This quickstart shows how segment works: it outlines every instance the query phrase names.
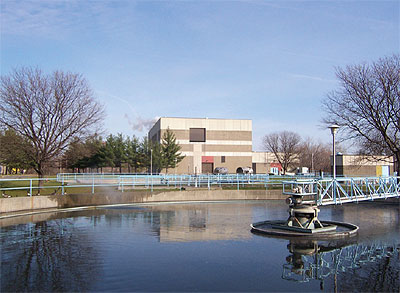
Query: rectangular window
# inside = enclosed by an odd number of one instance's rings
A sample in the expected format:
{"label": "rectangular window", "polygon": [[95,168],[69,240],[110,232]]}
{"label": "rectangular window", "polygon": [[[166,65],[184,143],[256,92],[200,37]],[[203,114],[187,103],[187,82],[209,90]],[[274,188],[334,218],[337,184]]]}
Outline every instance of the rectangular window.
{"label": "rectangular window", "polygon": [[206,140],[206,129],[204,128],[190,128],[190,134],[189,136],[190,142],[205,142]]}
{"label": "rectangular window", "polygon": [[225,156],[221,156],[221,163],[225,163]]}

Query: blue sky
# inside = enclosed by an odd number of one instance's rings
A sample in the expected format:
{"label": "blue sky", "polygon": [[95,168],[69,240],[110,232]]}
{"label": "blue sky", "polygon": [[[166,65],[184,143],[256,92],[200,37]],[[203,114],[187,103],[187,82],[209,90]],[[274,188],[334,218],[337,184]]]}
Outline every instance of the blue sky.
{"label": "blue sky", "polygon": [[400,1],[149,1],[59,1],[25,1],[1,0],[1,73],[6,74],[14,68],[22,66],[37,66],[46,71],[60,70],[81,73],[87,78],[97,97],[106,107],[107,116],[103,122],[106,133],[144,136],[147,128],[156,117],[195,117],[253,119],[253,150],[261,150],[261,136],[274,131],[291,130],[323,142],[330,142],[330,131],[321,127],[321,99],[338,86],[335,75],[335,67],[372,61],[400,52]]}

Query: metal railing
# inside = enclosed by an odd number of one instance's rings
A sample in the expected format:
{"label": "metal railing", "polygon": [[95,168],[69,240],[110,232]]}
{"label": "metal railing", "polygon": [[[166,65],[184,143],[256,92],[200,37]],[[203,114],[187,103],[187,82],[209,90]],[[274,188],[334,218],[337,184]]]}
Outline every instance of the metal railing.
{"label": "metal railing", "polygon": [[283,193],[289,195],[299,195],[307,197],[317,205],[322,205],[341,204],[351,202],[356,202],[368,200],[383,199],[394,197],[399,197],[400,193],[400,177],[396,176],[390,177],[376,177],[354,178],[320,179],[300,180],[283,182]]}
{"label": "metal railing", "polygon": [[122,192],[134,189],[151,189],[174,188],[178,189],[195,188],[211,188],[238,189],[255,188],[264,189],[283,188],[283,194],[291,195],[300,194],[307,197],[319,205],[337,204],[382,198],[395,197],[400,196],[400,177],[378,177],[326,179],[294,176],[272,176],[265,174],[202,174],[198,175],[178,174],[115,174],[93,173],[59,173],[56,178],[24,178],[16,179],[12,178],[0,179],[0,193],[5,194],[9,191],[25,190],[27,195],[31,196],[35,191],[46,190],[48,194],[65,194],[67,189],[73,192],[80,188],[84,188],[86,192],[94,193],[99,187],[112,187]]}
{"label": "metal railing", "polygon": [[35,191],[47,194],[59,194],[64,195],[67,191],[81,193],[77,188],[84,188],[86,193],[93,193],[101,187],[111,187],[122,192],[135,189],[152,189],[174,188],[178,189],[195,188],[216,188],[237,189],[237,190],[249,188],[269,189],[273,188],[282,189],[282,180],[294,180],[301,177],[289,176],[270,176],[266,174],[201,174],[197,175],[177,174],[116,174],[94,173],[60,173],[54,178],[22,178],[16,179],[12,178],[0,179],[0,193],[6,195],[8,191],[25,190],[27,195],[31,196]]}
{"label": "metal railing", "polygon": [[229,187],[238,189],[250,187],[271,188],[276,187],[281,188],[283,180],[293,180],[299,178],[295,176],[270,176],[266,174],[201,174],[197,175],[179,174],[104,174],[94,173],[90,174],[86,173],[62,173],[57,175],[58,181],[76,184],[77,183],[95,183],[100,182],[105,184],[118,186],[118,189],[122,191],[129,189],[142,188],[150,189],[167,187],[182,188],[190,187],[195,188],[206,188],[210,189],[216,187],[225,188]]}

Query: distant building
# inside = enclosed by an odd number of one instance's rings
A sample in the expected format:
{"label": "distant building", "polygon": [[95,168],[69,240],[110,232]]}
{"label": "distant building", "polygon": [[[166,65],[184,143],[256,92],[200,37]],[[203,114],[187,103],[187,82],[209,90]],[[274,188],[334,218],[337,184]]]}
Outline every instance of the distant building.
{"label": "distant building", "polygon": [[237,168],[242,167],[252,167],[252,120],[226,119],[192,118],[179,118],[161,117],[149,131],[149,139],[154,141],[161,142],[163,134],[168,128],[175,134],[177,143],[181,146],[181,153],[186,156],[179,164],[175,170],[170,170],[171,173],[175,172],[179,174],[185,173],[189,174],[212,173],[216,167],[226,167],[229,173],[236,173]]}
{"label": "distant building", "polygon": [[[393,161],[393,157],[379,156],[366,156],[352,155],[336,154],[336,174],[339,176],[355,177],[356,176],[386,176],[393,175],[394,167]],[[333,164],[332,155],[331,157],[331,167]]]}
{"label": "distant building", "polygon": [[277,160],[274,154],[270,152],[252,152],[252,167],[255,174],[272,174],[277,175],[281,174],[282,170],[282,166],[281,165]]}
{"label": "distant building", "polygon": [[[182,118],[162,117],[153,125],[148,134],[149,139],[161,143],[163,134],[169,129],[175,134],[176,140],[181,147],[181,153],[186,157],[173,169],[169,169],[169,173],[186,174],[203,174],[212,173],[218,167],[228,168],[228,173],[236,173],[239,168],[251,167],[254,174],[273,174],[278,175],[282,173],[282,167],[276,159],[273,153],[267,152],[252,152],[252,121],[247,119],[222,119],[200,118]],[[377,157],[365,157],[341,154],[336,156],[336,175],[341,176],[388,176],[393,174],[393,158]],[[333,161],[331,156],[331,166]]]}

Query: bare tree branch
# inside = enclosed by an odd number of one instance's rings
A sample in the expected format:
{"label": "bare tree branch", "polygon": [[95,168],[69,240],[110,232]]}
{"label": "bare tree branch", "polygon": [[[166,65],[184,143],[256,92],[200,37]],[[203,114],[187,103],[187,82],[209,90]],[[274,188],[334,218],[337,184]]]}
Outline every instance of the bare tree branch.
{"label": "bare tree branch", "polygon": [[97,131],[104,116],[104,107],[97,102],[87,82],[81,75],[59,71],[48,74],[44,74],[40,69],[24,68],[13,71],[10,75],[1,76],[0,99],[0,127],[9,127],[29,140],[35,148],[35,153],[32,159],[35,163],[35,169],[39,176],[42,176],[44,163],[48,162],[62,153],[73,139],[85,137]]}
{"label": "bare tree branch", "polygon": [[[327,117],[323,120],[327,124],[331,124],[335,123],[341,126],[341,133],[342,138],[355,141],[359,148],[361,154],[378,156],[382,155],[387,156],[394,156],[396,161],[400,163],[400,55],[393,55],[393,56],[380,59],[372,64],[366,64],[347,66],[345,69],[337,68],[336,73],[340,83],[340,88],[332,92],[323,100],[322,105]],[[397,172],[400,173],[399,164],[397,163]]]}
{"label": "bare tree branch", "polygon": [[273,153],[281,166],[283,170],[284,175],[298,158],[299,146],[301,140],[300,136],[296,133],[288,131],[283,131],[269,134],[264,136],[263,141],[264,148],[269,151]]}

